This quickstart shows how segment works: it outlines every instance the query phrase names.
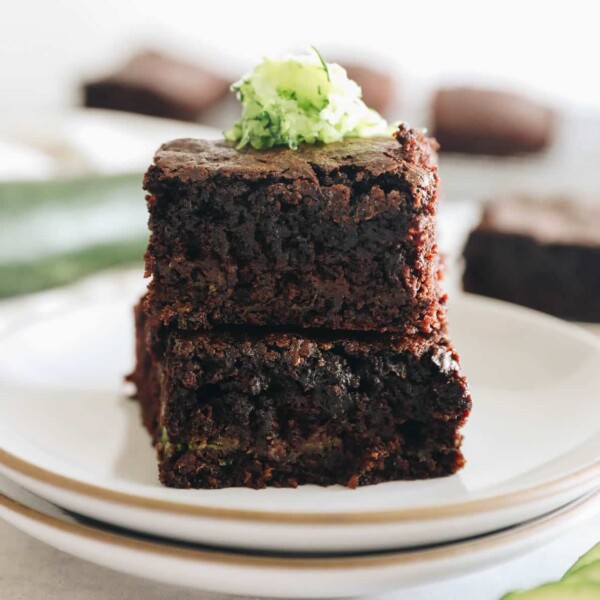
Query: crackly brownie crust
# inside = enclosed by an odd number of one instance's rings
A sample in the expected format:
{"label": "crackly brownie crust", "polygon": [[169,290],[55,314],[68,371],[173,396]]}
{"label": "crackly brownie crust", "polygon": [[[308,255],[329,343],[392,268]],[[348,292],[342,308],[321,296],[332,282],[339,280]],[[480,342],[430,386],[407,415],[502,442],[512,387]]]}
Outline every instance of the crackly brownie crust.
{"label": "crackly brownie crust", "polygon": [[540,200],[517,198],[500,198],[487,206],[480,224],[469,236],[464,252],[465,262],[463,285],[466,291],[519,304],[571,320],[600,323],[600,211],[595,203],[561,199]]}
{"label": "crackly brownie crust", "polygon": [[149,303],[166,324],[175,323],[179,328],[197,330],[228,324],[276,326],[320,327],[337,330],[373,330],[422,335],[444,328],[437,282],[439,268],[434,226],[438,177],[433,145],[421,133],[402,126],[395,137],[351,140],[324,146],[303,146],[296,150],[235,150],[230,143],[180,139],[162,146],[145,178],[150,218],[151,239],[146,256],[147,275],[152,275]]}
{"label": "crackly brownie crust", "polygon": [[[456,355],[447,341],[442,339],[429,347],[388,336],[364,334],[352,339],[322,332],[298,333],[269,333],[241,328],[207,332],[173,332],[158,326],[137,307],[138,367],[131,379],[136,383],[146,425],[153,435],[159,452],[161,481],[167,486],[213,488],[232,486],[293,486],[304,483],[362,485],[384,481],[450,475],[465,463],[460,450],[460,429],[472,405],[465,382],[459,373]],[[145,384],[148,380],[158,382],[158,386]]]}

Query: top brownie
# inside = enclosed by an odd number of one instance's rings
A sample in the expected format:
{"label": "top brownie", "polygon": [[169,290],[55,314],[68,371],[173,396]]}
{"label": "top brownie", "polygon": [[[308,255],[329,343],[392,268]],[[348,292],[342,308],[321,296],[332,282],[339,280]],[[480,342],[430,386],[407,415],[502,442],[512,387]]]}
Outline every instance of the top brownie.
{"label": "top brownie", "polygon": [[183,329],[203,329],[225,325],[243,325],[385,331],[411,335],[427,334],[444,328],[438,283],[439,269],[434,222],[438,181],[434,143],[415,130],[401,125],[394,137],[353,139],[321,146],[301,145],[300,149],[236,150],[231,143],[184,139],[162,145],[145,177],[151,236],[146,258],[146,275],[152,275],[148,303],[166,325],[172,323]]}

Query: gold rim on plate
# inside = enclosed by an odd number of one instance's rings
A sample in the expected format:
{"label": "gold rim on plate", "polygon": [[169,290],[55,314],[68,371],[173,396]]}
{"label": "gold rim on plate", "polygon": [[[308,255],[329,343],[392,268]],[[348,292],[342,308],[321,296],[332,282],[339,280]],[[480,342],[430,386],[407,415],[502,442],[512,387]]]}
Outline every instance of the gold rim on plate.
{"label": "gold rim on plate", "polygon": [[570,519],[573,514],[597,503],[600,498],[599,490],[539,519],[498,533],[448,545],[425,549],[359,556],[337,557],[280,557],[237,554],[224,551],[181,547],[170,544],[136,538],[102,530],[78,523],[68,522],[37,511],[14,500],[0,493],[0,507],[25,518],[68,534],[80,536],[107,544],[131,550],[151,553],[176,558],[249,567],[315,569],[319,570],[380,567],[420,563],[452,558],[459,555],[470,554],[493,548],[509,541],[517,541],[531,536],[542,531],[549,525],[557,526]]}
{"label": "gold rim on plate", "polygon": [[378,511],[323,513],[296,513],[274,512],[194,505],[156,498],[151,498],[109,489],[60,475],[28,462],[0,448],[0,465],[27,478],[58,488],[69,493],[81,494],[99,500],[137,508],[189,516],[230,520],[255,521],[263,523],[277,523],[326,525],[383,523],[443,519],[499,510],[533,502],[594,482],[600,484],[600,459],[586,467],[566,476],[516,492],[460,503],[417,508]]}

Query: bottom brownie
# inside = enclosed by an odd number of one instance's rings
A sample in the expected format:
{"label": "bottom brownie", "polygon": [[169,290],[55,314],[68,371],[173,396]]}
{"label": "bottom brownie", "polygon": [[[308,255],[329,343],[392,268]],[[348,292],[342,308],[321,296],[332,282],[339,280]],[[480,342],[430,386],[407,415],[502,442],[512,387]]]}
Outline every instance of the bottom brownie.
{"label": "bottom brownie", "polygon": [[471,404],[466,384],[459,372],[455,353],[444,340],[428,349],[400,345],[388,338],[362,336],[358,339],[342,339],[323,334],[269,333],[233,331],[187,334],[155,330],[137,308],[138,362],[131,379],[136,384],[145,424],[153,435],[159,458],[160,480],[167,486],[189,488],[249,487],[344,484],[351,487],[392,480],[436,477],[455,473],[464,463],[459,430],[468,415]]}

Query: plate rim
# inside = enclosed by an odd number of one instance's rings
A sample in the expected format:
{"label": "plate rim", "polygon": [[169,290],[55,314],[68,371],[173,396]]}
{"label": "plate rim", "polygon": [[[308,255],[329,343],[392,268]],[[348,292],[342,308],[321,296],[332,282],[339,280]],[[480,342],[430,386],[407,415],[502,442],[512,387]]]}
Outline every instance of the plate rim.
{"label": "plate rim", "polygon": [[219,564],[278,569],[284,568],[309,569],[323,571],[353,568],[382,568],[451,559],[461,555],[497,548],[508,540],[517,541],[545,530],[547,526],[567,521],[590,506],[595,506],[600,499],[600,487],[561,507],[542,516],[516,526],[474,538],[422,549],[401,550],[384,553],[371,553],[360,555],[299,557],[269,556],[239,552],[230,552],[218,549],[186,547],[167,540],[141,538],[133,532],[132,536],[76,522],[68,522],[20,503],[0,492],[0,507],[25,518],[65,533],[139,552],[148,552],[177,559],[198,560]]}
{"label": "plate rim", "polygon": [[346,525],[378,524],[399,522],[440,520],[492,512],[534,502],[541,499],[560,494],[574,487],[579,487],[600,479],[600,458],[589,466],[555,480],[537,485],[520,491],[461,503],[395,510],[355,512],[350,511],[302,513],[273,512],[199,505],[173,501],[160,498],[152,498],[107,488],[58,474],[20,458],[0,447],[0,465],[25,477],[56,488],[67,493],[86,496],[94,499],[127,507],[166,513],[171,515],[274,524]]}
{"label": "plate rim", "polygon": [[[600,458],[585,467],[555,479],[519,490],[487,498],[421,507],[379,510],[330,512],[290,512],[225,508],[157,498],[152,498],[91,483],[60,474],[28,461],[6,450],[0,441],[0,466],[33,480],[70,494],[81,495],[128,508],[135,508],[173,515],[246,522],[279,524],[342,525],[363,525],[446,519],[494,512],[536,502],[544,498],[561,494],[576,486],[584,486],[595,480],[600,480]],[[578,326],[538,311],[496,299],[458,291],[453,296],[460,302],[485,304],[522,319],[525,314],[546,325],[585,342],[600,350],[600,341],[593,334]],[[37,314],[37,321],[58,316],[87,300],[106,301],[107,297],[95,298],[87,293],[87,284],[129,276],[131,270],[119,270],[112,273],[88,278],[74,285],[34,295],[28,299],[35,311],[36,300],[57,296],[63,301],[48,314]],[[5,338],[32,323],[30,315],[25,324],[19,319],[13,319],[0,333],[0,338]]]}

